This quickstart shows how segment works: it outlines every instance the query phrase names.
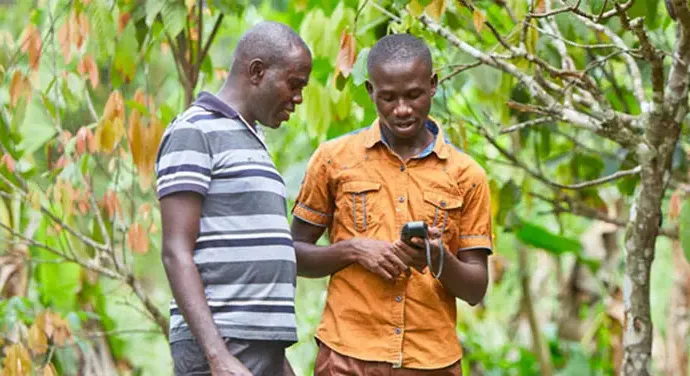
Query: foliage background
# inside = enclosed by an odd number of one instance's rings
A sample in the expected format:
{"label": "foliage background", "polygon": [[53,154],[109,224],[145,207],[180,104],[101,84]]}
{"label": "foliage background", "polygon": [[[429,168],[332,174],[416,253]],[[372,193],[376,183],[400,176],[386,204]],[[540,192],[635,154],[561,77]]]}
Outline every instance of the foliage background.
{"label": "foliage background", "polygon": [[[25,374],[29,368],[48,374],[106,374],[171,375],[171,361],[163,327],[170,293],[160,259],[159,215],[151,181],[152,163],[161,131],[199,90],[218,91],[231,61],[233,48],[244,30],[263,19],[285,22],[297,30],[314,52],[314,69],[297,114],[279,130],[268,132],[268,142],[277,166],[284,175],[292,205],[308,159],[319,143],[369,124],[376,116],[363,86],[367,48],[390,31],[409,31],[425,38],[432,48],[436,68],[443,79],[459,67],[464,71],[443,81],[432,110],[453,142],[484,165],[491,179],[495,224],[495,254],[491,264],[492,283],[483,304],[473,308],[459,302],[458,334],[466,349],[465,374],[510,375],[556,374],[561,375],[611,375],[621,362],[622,310],[621,284],[623,272],[621,233],[617,227],[566,213],[554,213],[553,205],[529,193],[552,193],[531,176],[507,162],[480,132],[477,123],[499,135],[500,127],[532,119],[506,102],[529,102],[529,95],[512,77],[485,66],[463,70],[472,60],[426,29],[411,14],[424,9],[473,46],[489,47],[496,43],[482,23],[489,19],[508,34],[511,28],[505,3],[521,18],[535,4],[520,0],[474,2],[470,11],[463,1],[260,0],[241,2],[207,1],[202,13],[203,32],[199,35],[196,1],[75,0],[19,1],[0,7],[0,138],[2,161],[0,168],[0,259],[0,318],[3,371],[6,375]],[[499,143],[562,184],[574,184],[635,166],[630,151],[581,131],[550,125],[526,128],[502,138]],[[672,356],[666,349],[669,335],[685,327],[667,327],[667,317],[690,308],[687,289],[684,303],[671,305],[672,290],[685,280],[673,277],[687,262],[680,245],[662,236],[658,241],[651,279],[652,318],[655,325],[654,374],[666,371],[673,358],[687,362],[688,348]],[[300,342],[289,349],[288,357],[299,375],[311,374],[316,351],[313,335],[325,300],[326,279],[298,279],[297,310]],[[577,193],[577,198],[606,214],[616,215],[627,210],[638,179],[632,177]],[[637,1],[630,11],[642,17],[659,48],[672,49],[673,26],[661,0]],[[609,100],[633,113],[640,113],[623,64],[612,64],[601,84]],[[664,199],[665,221],[669,226],[690,226],[690,204],[681,189]],[[569,39],[584,43],[598,37],[568,14],[557,17],[559,30]],[[683,182],[687,177],[689,144],[686,129],[672,164]],[[531,29],[527,47],[549,58],[555,52],[538,30]],[[575,51],[576,65],[583,67],[594,58],[589,50]],[[582,4],[591,13],[608,5],[600,0]],[[612,29],[632,45],[631,35],[613,21]],[[207,56],[195,60],[203,49],[194,45],[212,39]],[[179,59],[180,37],[187,40],[189,54]],[[567,332],[568,321],[583,324],[574,334]]]}

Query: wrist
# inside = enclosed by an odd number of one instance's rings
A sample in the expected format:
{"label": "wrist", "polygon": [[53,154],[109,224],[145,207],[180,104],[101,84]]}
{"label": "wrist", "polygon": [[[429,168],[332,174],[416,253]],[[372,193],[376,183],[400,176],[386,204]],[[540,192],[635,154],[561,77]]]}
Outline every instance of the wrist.
{"label": "wrist", "polygon": [[228,351],[223,340],[222,339],[219,341],[214,341],[214,343],[206,347],[205,351],[204,351],[210,365],[215,364],[224,359],[226,354],[228,354]]}
{"label": "wrist", "polygon": [[339,243],[342,247],[341,252],[343,252],[348,263],[360,263],[362,257],[362,253],[359,247],[356,246],[356,238],[352,238],[350,239],[346,239]]}

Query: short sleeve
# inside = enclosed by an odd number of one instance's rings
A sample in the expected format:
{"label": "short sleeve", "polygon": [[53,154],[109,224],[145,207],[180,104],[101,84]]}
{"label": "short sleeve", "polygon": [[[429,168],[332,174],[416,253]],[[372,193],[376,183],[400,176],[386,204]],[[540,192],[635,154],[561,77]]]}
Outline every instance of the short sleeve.
{"label": "short sleeve", "polygon": [[471,187],[468,191],[464,200],[463,219],[459,226],[459,251],[477,249],[485,249],[492,253],[492,233],[490,191],[486,175],[482,170],[481,174],[477,174],[472,180]]}
{"label": "short sleeve", "polygon": [[330,158],[322,145],[314,154],[310,160],[294,206],[292,211],[294,216],[308,223],[321,227],[327,227],[331,222],[333,216],[334,206],[334,201],[329,188],[329,168]]}
{"label": "short sleeve", "polygon": [[159,149],[156,162],[157,186],[157,194],[159,199],[176,192],[196,192],[205,197],[210,187],[212,168],[212,155],[207,138],[204,132],[188,122],[180,122],[171,124],[162,140]]}

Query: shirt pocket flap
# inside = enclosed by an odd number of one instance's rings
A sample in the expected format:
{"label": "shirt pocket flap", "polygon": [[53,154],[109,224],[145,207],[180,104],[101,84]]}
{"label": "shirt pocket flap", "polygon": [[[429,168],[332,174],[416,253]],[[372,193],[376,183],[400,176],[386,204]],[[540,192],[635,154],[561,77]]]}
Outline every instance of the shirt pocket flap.
{"label": "shirt pocket flap", "polygon": [[434,192],[424,192],[423,196],[425,201],[430,204],[440,209],[445,210],[449,210],[458,209],[462,207],[463,203],[463,198],[451,198],[447,195]]}
{"label": "shirt pocket flap", "polygon": [[382,184],[372,182],[360,181],[352,181],[343,184],[342,191],[345,193],[361,193],[380,190]]}

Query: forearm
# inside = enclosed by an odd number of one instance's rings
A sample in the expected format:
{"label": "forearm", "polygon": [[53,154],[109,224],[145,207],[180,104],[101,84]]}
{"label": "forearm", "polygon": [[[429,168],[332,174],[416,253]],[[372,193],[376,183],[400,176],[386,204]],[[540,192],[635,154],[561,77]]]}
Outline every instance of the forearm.
{"label": "forearm", "polygon": [[215,324],[209,307],[201,278],[191,256],[187,257],[174,254],[168,251],[163,260],[164,265],[175,301],[196,340],[201,346],[210,363],[221,353],[226,351],[225,344]]}
{"label": "forearm", "polygon": [[[488,272],[485,266],[479,263],[475,263],[465,262],[461,260],[448,250],[444,250],[444,265],[440,280],[443,285],[452,295],[465,301],[471,305],[475,305],[482,300],[486,292],[488,284]],[[434,263],[434,271],[437,270],[438,264]]]}
{"label": "forearm", "polygon": [[328,276],[357,261],[356,250],[349,246],[350,241],[343,241],[327,246],[320,246],[307,242],[299,241],[295,241],[294,245],[296,253],[297,267],[297,271],[299,276],[311,278],[318,278]]}

